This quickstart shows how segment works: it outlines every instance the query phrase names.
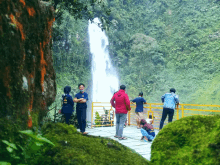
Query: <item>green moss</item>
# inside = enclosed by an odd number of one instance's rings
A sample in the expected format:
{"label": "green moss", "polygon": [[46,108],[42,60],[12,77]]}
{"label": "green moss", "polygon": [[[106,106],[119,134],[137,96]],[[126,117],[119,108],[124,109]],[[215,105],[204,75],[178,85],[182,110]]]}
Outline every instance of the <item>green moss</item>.
{"label": "green moss", "polygon": [[117,142],[113,140],[108,138],[89,136],[89,135],[85,136],[77,132],[75,127],[60,123],[51,123],[43,126],[42,130],[44,134],[43,136],[47,138],[52,141],[56,146],[52,148],[48,146],[43,152],[42,156],[35,160],[35,164],[64,164],[62,165],[69,164],[94,164],[103,165],[129,164],[133,165],[134,164],[148,164],[149,162],[138,154],[134,153],[133,151]]}
{"label": "green moss", "polygon": [[214,164],[219,164],[220,160],[219,156],[220,152],[219,148],[220,146],[220,118],[219,114],[214,116],[194,116],[186,117],[176,121],[169,124],[161,130],[155,139],[152,145],[151,158],[151,163],[154,164]]}

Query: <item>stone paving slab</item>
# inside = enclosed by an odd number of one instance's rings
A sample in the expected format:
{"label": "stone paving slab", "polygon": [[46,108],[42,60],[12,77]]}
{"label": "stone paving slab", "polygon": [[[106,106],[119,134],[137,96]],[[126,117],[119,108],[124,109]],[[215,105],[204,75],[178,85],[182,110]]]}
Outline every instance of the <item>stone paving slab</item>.
{"label": "stone paving slab", "polygon": [[[119,140],[118,138],[114,138],[114,137],[116,130],[115,126],[113,127],[100,127],[86,128],[86,132],[88,132],[90,136],[91,135],[96,136],[107,137],[115,140],[128,147],[138,153],[143,157],[148,160],[150,160],[151,152],[151,146],[152,142],[145,142],[142,140],[140,140],[142,136],[139,128],[138,130],[137,127],[133,126],[127,126],[123,131],[123,136],[127,137],[127,140]],[[156,135],[158,134],[158,130],[155,130]],[[79,132],[79,129],[78,130]]]}

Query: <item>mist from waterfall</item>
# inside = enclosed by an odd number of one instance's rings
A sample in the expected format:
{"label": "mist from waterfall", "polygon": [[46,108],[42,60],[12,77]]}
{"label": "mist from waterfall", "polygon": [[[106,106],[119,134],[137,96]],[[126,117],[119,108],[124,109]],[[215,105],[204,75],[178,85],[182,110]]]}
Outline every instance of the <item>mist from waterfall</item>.
{"label": "mist from waterfall", "polygon": [[104,31],[102,31],[100,27],[97,24],[101,22],[96,18],[95,18],[93,23],[89,22],[89,26],[88,30],[89,30],[90,51],[92,55],[92,66],[91,70],[92,74],[92,87],[93,85],[92,94],[92,101],[95,102],[109,102],[111,98],[113,95],[113,93],[119,89],[119,82],[116,71],[113,67],[111,63],[111,61],[109,57],[108,46],[108,39]]}

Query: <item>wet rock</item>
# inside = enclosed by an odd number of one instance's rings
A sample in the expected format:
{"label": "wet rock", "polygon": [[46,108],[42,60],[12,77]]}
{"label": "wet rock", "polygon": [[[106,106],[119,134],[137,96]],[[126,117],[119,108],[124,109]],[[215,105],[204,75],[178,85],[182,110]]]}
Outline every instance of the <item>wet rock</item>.
{"label": "wet rock", "polygon": [[107,145],[110,149],[111,148],[118,150],[122,150],[121,149],[112,143],[110,142],[108,142]]}

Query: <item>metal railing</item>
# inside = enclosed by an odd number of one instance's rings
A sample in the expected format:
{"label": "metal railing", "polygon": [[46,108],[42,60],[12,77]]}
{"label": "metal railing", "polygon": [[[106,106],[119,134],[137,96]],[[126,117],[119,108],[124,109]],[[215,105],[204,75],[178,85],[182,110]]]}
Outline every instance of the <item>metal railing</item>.
{"label": "metal railing", "polygon": [[[102,126],[113,126],[114,124],[114,112],[113,108],[109,102],[92,102],[92,108],[91,123],[91,127]],[[96,112],[98,112],[99,116],[100,119],[97,119],[98,115],[97,117]]]}
{"label": "metal railing", "polygon": [[[97,126],[112,126],[115,124],[114,121],[114,110],[110,103],[108,102],[93,102],[92,105],[91,125],[92,127]],[[179,105],[175,110],[173,118],[173,121],[178,120],[181,118],[188,116],[197,115],[209,115],[220,114],[220,105],[212,105],[192,104],[179,104]],[[154,118],[155,116],[154,122],[153,124],[155,129],[159,129],[159,124],[161,119],[163,107],[163,103],[148,103],[144,105],[144,110],[143,112],[144,118],[149,118],[150,113]],[[128,112],[128,125],[135,125],[136,127],[136,123],[135,110],[136,106],[135,104],[131,104],[131,111]],[[99,119],[96,119],[95,113],[98,112],[102,116],[105,112],[103,111],[103,107],[105,108],[107,107],[109,111],[107,116],[108,120],[108,124],[95,124],[98,123],[103,122],[102,118],[98,120]],[[164,125],[168,123],[166,118]],[[111,111],[113,115],[113,117],[111,117],[111,116]]]}
{"label": "metal railing", "polygon": [[56,104],[54,107],[50,108],[48,112],[47,111],[47,115],[48,115],[50,111],[54,110],[53,121],[55,123],[57,115],[58,115],[57,106]]}

